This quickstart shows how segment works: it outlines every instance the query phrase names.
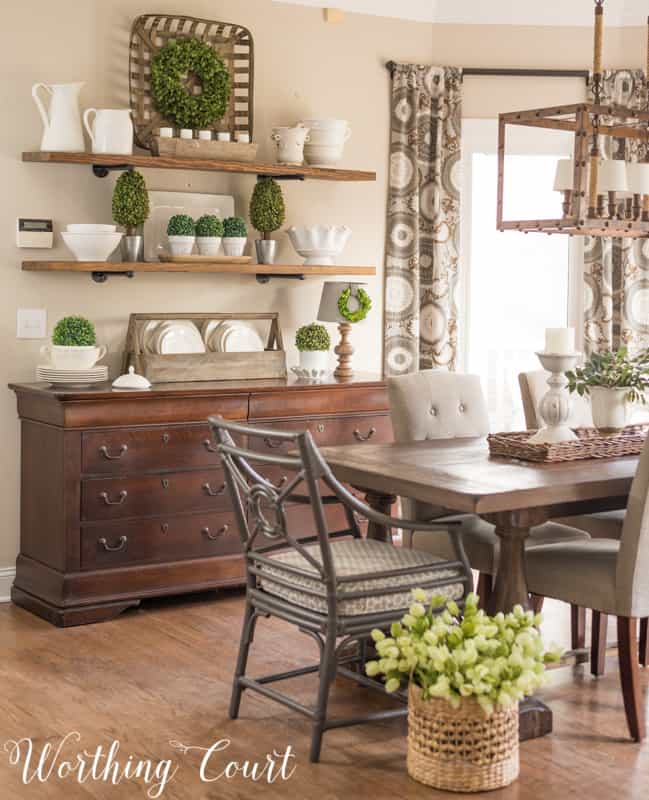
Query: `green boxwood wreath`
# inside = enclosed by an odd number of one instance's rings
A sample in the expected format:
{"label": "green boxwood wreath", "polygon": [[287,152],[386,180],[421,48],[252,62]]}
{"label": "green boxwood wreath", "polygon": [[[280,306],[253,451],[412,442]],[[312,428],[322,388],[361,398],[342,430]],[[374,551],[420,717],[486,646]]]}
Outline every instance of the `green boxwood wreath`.
{"label": "green boxwood wreath", "polygon": [[[151,68],[151,82],[153,98],[157,111],[180,127],[198,129],[204,128],[221,119],[225,114],[231,91],[231,84],[228,70],[222,57],[207,44],[194,38],[175,40],[161,48],[153,58]],[[193,73],[199,78],[202,88],[202,94],[193,95],[188,92],[184,82],[187,76]]]}
{"label": "green boxwood wreath", "polygon": [[359,287],[354,293],[359,305],[358,309],[352,311],[349,307],[349,301],[352,295],[352,287],[348,287],[341,292],[337,304],[338,310],[342,317],[352,323],[360,322],[365,319],[371,308],[372,302],[370,297],[365,290]]}

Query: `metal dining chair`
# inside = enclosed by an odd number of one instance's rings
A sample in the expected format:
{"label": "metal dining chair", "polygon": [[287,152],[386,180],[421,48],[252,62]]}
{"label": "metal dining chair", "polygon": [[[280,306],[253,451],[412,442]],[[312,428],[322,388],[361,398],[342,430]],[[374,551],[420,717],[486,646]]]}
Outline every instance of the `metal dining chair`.
{"label": "metal dining chair", "polygon": [[[387,628],[411,606],[411,589],[419,587],[462,604],[471,586],[471,572],[455,525],[429,525],[379,514],[352,495],[335,477],[307,431],[299,434],[232,423],[218,416],[209,419],[241,534],[247,585],[245,610],[229,713],[234,720],[238,716],[242,692],[250,689],[312,719],[311,762],[319,761],[323,733],[329,729],[405,715],[407,708],[383,710],[363,715],[331,719],[327,714],[330,685],[338,673],[365,685],[383,689],[383,685],[364,676],[364,648],[373,628]],[[246,674],[248,657],[258,617],[274,616],[291,624],[317,641],[320,656],[318,664],[254,678]],[[452,555],[447,560],[428,553],[361,538],[356,515],[393,528],[425,530],[428,535],[452,535]],[[305,705],[271,687],[272,683],[318,671],[319,687],[315,707]],[[294,528],[291,505],[307,504],[311,509],[314,533]],[[328,505],[342,506],[347,524],[343,529],[330,532],[325,512]],[[356,660],[357,671],[351,670],[348,659]],[[272,453],[267,449],[269,440],[274,445]]]}
{"label": "metal dining chair", "polygon": [[[625,517],[625,509],[612,511],[575,515],[553,520],[587,532],[591,538],[620,539]],[[547,379],[550,374],[543,370],[537,370],[518,374],[518,378],[527,429],[536,430],[543,424],[538,411],[539,405],[547,390]],[[595,676],[603,675],[605,671],[605,663],[608,621],[606,616],[596,610],[592,610],[591,641],[591,673]],[[571,412],[567,423],[572,427],[593,427],[592,413],[589,398],[573,395],[571,399]],[[575,624],[579,629],[578,640],[585,638],[585,608],[574,611],[576,615]]]}
{"label": "metal dining chair", "polygon": [[[639,664],[649,666],[649,650],[647,618],[649,614],[649,439],[644,446],[629,497],[621,539],[593,539],[589,541],[557,543],[529,551],[525,556],[529,588],[546,596],[594,609],[604,615],[617,616],[619,667],[625,711],[629,730],[633,740],[640,741],[645,737],[644,705],[639,684]],[[640,644],[638,648],[638,620],[640,620]]]}
{"label": "metal dining chair", "polygon": [[[395,440],[401,442],[443,439],[484,438],[489,432],[488,412],[478,376],[437,370],[426,371],[388,378],[388,391]],[[458,515],[453,510],[429,505],[407,498],[401,498],[404,515],[411,518],[442,523],[448,518],[460,522],[464,547],[471,567],[479,572],[478,593],[486,606],[492,590],[492,581],[499,559],[500,541],[494,530],[494,526],[473,515]],[[526,550],[557,541],[576,541],[588,539],[588,534],[563,525],[551,522],[533,528],[525,543]],[[447,557],[449,544],[441,537],[428,537],[426,533],[417,529],[403,534],[404,547],[413,547]],[[580,638],[578,613],[572,613],[572,630],[573,650],[584,645]],[[542,598],[534,598],[535,608],[540,609]]]}

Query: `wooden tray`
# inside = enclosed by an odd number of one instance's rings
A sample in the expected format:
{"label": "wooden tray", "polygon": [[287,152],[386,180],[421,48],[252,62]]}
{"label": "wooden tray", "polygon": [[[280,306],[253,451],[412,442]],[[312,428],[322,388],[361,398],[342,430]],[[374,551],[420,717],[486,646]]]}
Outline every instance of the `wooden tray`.
{"label": "wooden tray", "polygon": [[204,256],[200,255],[176,256],[165,254],[159,254],[159,261],[166,263],[212,263],[219,264],[223,263],[238,264],[250,264],[252,260],[252,256],[240,256],[236,257],[230,256]]}
{"label": "wooden tray", "polygon": [[[285,378],[287,374],[286,365],[286,356],[283,345],[278,313],[192,313],[130,314],[123,364],[123,372],[127,372],[132,365],[136,372],[148,378],[152,383]],[[146,353],[142,348],[142,328],[149,322],[156,320],[189,320],[197,324],[201,332],[209,320],[268,320],[269,332],[265,350],[257,352],[243,352],[176,354],[163,355]]]}
{"label": "wooden tray", "polygon": [[[188,16],[159,13],[148,13],[136,18],[131,29],[129,67],[129,89],[136,144],[151,151],[154,133],[161,127],[175,127],[173,122],[164,118],[155,108],[151,88],[151,61],[156,52],[171,41],[193,37],[205,42],[223,58],[230,74],[232,88],[228,105],[224,117],[205,127],[214,130],[229,131],[233,138],[236,131],[247,132],[252,140],[253,131],[254,73],[254,48],[252,35],[249,29],[238,24],[201,19]],[[186,82],[188,90],[192,91],[199,78],[190,75]]]}
{"label": "wooden tray", "polygon": [[152,151],[155,155],[163,157],[186,158],[216,160],[229,162],[248,163],[254,162],[257,155],[258,145],[254,143],[245,143],[233,141],[225,142],[215,140],[183,139],[174,137],[166,138],[155,136],[152,141]]}
{"label": "wooden tray", "polygon": [[649,425],[631,425],[616,435],[602,435],[596,428],[581,428],[573,429],[579,439],[557,443],[531,444],[528,439],[537,431],[532,430],[521,432],[507,432],[491,434],[487,437],[491,456],[511,458],[527,461],[550,463],[597,458],[611,458],[639,454],[642,450],[649,429]]}

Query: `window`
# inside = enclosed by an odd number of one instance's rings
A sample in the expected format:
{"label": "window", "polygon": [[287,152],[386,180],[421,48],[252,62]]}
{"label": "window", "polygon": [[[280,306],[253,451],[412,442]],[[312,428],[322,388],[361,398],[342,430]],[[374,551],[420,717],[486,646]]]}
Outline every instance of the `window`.
{"label": "window", "polygon": [[[553,236],[496,231],[497,125],[496,120],[463,120],[463,198],[462,231],[463,286],[460,330],[464,332],[463,353],[465,370],[480,375],[488,404],[492,430],[523,430],[525,425],[518,381],[519,372],[541,369],[535,352],[543,347],[545,328],[574,325],[578,317],[576,282],[579,274],[580,240],[561,235]],[[557,158],[570,156],[573,142],[572,134],[527,128],[520,128],[508,139],[505,172],[505,219],[555,218],[561,215],[561,196],[551,190]]]}

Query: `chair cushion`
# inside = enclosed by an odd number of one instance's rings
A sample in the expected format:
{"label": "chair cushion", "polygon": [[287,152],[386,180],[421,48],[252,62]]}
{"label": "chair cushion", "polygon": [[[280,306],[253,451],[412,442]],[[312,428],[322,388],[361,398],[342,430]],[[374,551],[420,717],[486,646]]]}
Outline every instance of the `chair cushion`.
{"label": "chair cushion", "polygon": [[[434,567],[442,560],[433,555],[415,550],[395,547],[390,544],[371,540],[356,539],[331,542],[330,546],[336,575],[340,577],[360,574],[367,577],[340,586],[340,594],[385,589],[383,593],[377,596],[338,601],[338,613],[342,616],[371,614],[389,611],[404,611],[412,601],[410,592],[424,581],[457,577],[458,583],[449,584],[434,591],[451,599],[459,599],[463,596],[462,571],[444,566]],[[295,604],[323,614],[327,614],[326,589],[314,567],[294,548],[282,552],[272,557],[274,566],[263,565],[262,572],[270,577],[261,577],[261,587],[267,592]],[[414,575],[403,575],[387,578],[373,578],[372,573],[430,564],[431,569]],[[311,557],[321,564],[321,553],[318,543],[304,547]],[[300,576],[283,569],[284,564],[312,573],[314,577]],[[269,578],[274,575],[291,584],[290,588],[274,582]],[[305,588],[315,591],[318,597],[299,590]]]}
{"label": "chair cushion", "polygon": [[622,535],[622,530],[624,522],[626,509],[604,512],[567,517],[554,520],[556,522],[576,528],[585,531],[593,538],[620,539]]}
{"label": "chair cushion", "polygon": [[526,552],[526,569],[529,588],[531,592],[614,615],[620,613],[616,606],[616,568],[620,544],[618,540],[604,539],[596,539],[587,541],[555,543],[533,548]]}

